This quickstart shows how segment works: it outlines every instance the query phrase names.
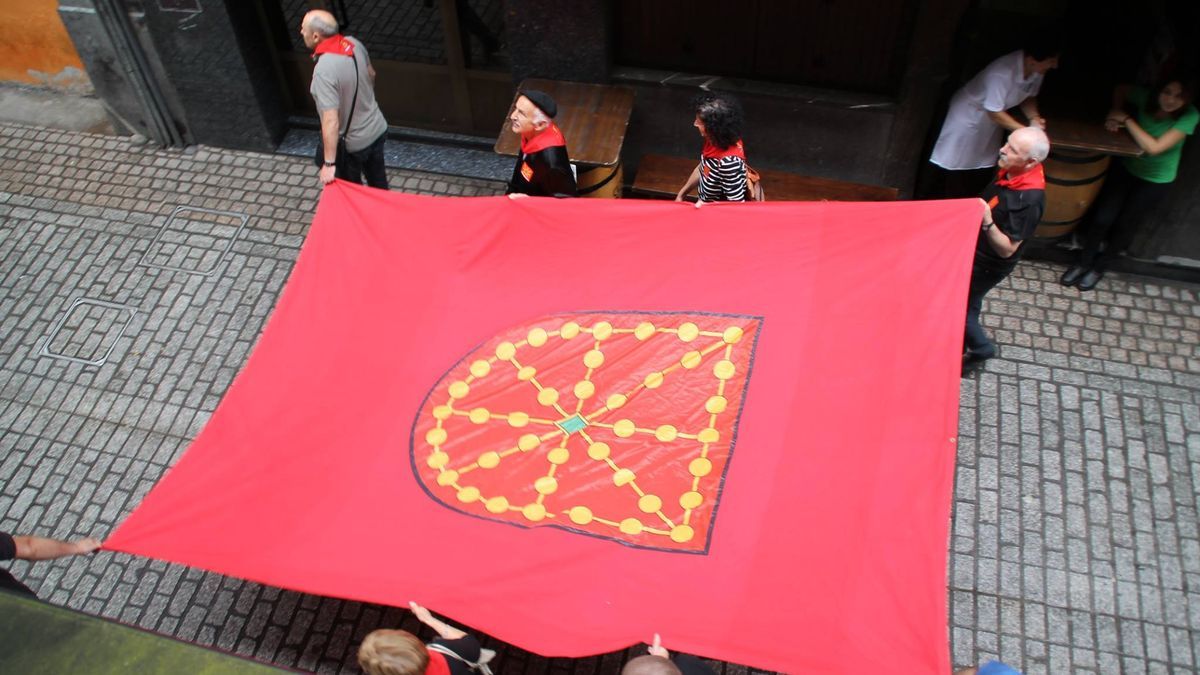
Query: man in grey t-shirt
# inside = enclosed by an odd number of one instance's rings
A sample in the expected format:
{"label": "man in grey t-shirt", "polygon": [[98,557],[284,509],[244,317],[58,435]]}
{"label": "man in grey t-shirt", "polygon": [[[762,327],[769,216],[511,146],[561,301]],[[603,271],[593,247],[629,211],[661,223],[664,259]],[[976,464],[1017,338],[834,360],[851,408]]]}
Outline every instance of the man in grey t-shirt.
{"label": "man in grey t-shirt", "polygon": [[[375,73],[365,47],[356,38],[340,36],[337,21],[330,12],[314,9],[304,16],[300,31],[306,45],[313,50],[315,65],[310,90],[320,116],[324,165],[320,171],[320,178],[325,185],[338,178],[360,183],[364,177],[368,186],[384,189],[388,187],[383,153],[387,124],[376,102],[374,88]],[[346,155],[339,161],[336,150],[339,137],[345,138]]]}

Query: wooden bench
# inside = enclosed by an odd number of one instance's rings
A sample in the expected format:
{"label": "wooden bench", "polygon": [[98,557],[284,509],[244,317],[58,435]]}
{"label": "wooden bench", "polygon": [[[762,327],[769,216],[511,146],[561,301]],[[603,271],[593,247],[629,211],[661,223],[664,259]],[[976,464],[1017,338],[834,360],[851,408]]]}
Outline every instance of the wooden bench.
{"label": "wooden bench", "polygon": [[[890,201],[898,199],[897,188],[875,186],[800,175],[780,171],[759,169],[767,201]],[[631,189],[634,194],[660,198],[674,198],[676,194],[698,163],[698,159],[650,154],[643,157],[638,165],[636,177]],[[693,201],[696,194],[694,189],[688,196]]]}

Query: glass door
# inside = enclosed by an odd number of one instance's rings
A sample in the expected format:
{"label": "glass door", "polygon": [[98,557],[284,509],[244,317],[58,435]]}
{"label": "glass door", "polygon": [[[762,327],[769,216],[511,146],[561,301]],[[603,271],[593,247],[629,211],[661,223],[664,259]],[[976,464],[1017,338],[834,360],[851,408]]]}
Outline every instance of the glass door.
{"label": "glass door", "polygon": [[377,74],[375,95],[390,125],[494,137],[507,113],[513,91],[503,20],[502,0],[333,0],[327,3],[310,0],[263,0],[263,18],[275,47],[292,114],[316,116],[308,91],[313,63],[298,31],[304,13],[315,8],[328,9],[337,17],[344,33],[358,38],[367,48]]}

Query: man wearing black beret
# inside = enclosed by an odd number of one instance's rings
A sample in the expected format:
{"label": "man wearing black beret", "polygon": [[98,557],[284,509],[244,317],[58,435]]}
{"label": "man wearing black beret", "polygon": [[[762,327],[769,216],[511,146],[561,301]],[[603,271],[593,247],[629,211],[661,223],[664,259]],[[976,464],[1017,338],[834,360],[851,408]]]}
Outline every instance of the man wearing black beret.
{"label": "man wearing black beret", "polygon": [[548,94],[535,90],[526,90],[519,94],[510,118],[512,130],[520,136],[520,151],[506,192],[511,195],[577,197],[576,179],[569,161],[565,139],[560,129],[554,124],[553,119],[557,112],[557,105]]}

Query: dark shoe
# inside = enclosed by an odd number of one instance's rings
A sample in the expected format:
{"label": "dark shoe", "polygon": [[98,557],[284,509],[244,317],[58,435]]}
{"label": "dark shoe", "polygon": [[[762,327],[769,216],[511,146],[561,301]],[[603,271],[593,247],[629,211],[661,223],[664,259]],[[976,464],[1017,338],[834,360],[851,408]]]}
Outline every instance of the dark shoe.
{"label": "dark shoe", "polygon": [[1090,269],[1080,264],[1076,264],[1068,269],[1061,277],[1060,282],[1063,286],[1072,286],[1078,283],[1079,281]]}
{"label": "dark shoe", "polygon": [[967,349],[963,354],[961,375],[965,377],[981,368],[983,362],[996,356],[997,352],[995,346],[989,346],[986,348],[978,350]]}
{"label": "dark shoe", "polygon": [[1088,271],[1078,280],[1077,287],[1080,291],[1090,291],[1095,287],[1104,276],[1104,271],[1097,269],[1092,269]]}

